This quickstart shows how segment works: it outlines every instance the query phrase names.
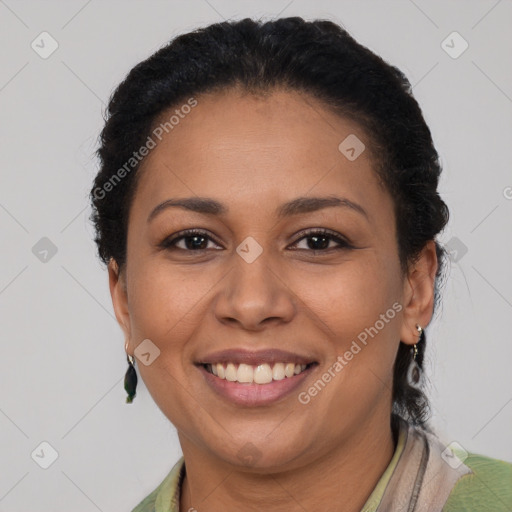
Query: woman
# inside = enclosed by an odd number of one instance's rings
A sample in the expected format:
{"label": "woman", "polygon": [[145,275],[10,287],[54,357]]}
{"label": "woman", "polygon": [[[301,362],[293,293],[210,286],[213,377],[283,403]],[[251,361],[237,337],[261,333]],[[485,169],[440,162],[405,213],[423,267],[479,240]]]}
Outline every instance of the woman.
{"label": "woman", "polygon": [[133,512],[262,510],[269,511],[410,511],[509,510],[511,503],[512,464],[444,446],[428,426],[428,402],[422,390],[422,365],[426,342],[425,331],[438,301],[445,251],[435,239],[448,222],[448,209],[436,190],[441,170],[430,132],[404,75],[352,39],[342,28],[329,21],[307,22],[297,16],[264,23],[248,19],[218,24],[178,37],[130,72],[111,99],[98,153],[102,164],[91,191],[99,255],[107,265],[115,314],[124,333],[129,367],[125,381],[129,403],[134,398],[137,379],[134,362],[157,405],[176,427],[183,455],[158,487],[135,508]]}

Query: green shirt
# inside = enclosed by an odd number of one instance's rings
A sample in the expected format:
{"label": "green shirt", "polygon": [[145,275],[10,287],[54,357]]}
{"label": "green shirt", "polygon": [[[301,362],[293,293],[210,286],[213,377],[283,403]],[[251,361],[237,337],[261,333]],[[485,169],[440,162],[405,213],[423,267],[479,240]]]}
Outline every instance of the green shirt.
{"label": "green shirt", "polygon": [[[393,457],[360,512],[397,512],[401,509],[410,512],[441,510],[445,512],[512,512],[512,464],[496,459],[470,453],[463,453],[454,448],[452,452],[457,458],[449,458],[452,468],[440,454],[446,452],[447,448],[435,437],[401,420],[397,443]],[[131,512],[179,512],[180,491],[185,472],[184,458],[181,457],[158,487],[139,503]]]}

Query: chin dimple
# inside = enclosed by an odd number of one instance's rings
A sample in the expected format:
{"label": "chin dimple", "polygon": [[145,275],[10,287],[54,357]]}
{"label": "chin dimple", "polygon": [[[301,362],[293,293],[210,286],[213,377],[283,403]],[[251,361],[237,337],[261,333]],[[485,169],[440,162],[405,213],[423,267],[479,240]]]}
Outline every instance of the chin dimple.
{"label": "chin dimple", "polygon": [[277,381],[292,377],[304,371],[309,365],[279,362],[272,365],[266,363],[258,365],[254,365],[229,363],[205,364],[204,367],[211,373],[221,379],[233,382],[246,383],[267,384],[273,381]]}

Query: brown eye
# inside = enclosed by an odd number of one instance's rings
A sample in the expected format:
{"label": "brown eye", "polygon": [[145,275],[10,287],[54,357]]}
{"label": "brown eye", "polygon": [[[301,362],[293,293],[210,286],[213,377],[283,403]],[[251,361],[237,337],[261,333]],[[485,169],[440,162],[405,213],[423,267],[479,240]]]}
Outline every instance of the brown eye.
{"label": "brown eye", "polygon": [[[342,238],[336,234],[327,230],[323,229],[307,232],[303,232],[303,236],[292,245],[295,246],[302,240],[307,240],[307,248],[300,248],[297,250],[308,250],[324,252],[331,250],[348,249],[353,248],[350,244]],[[335,242],[339,246],[330,247],[331,242]]]}
{"label": "brown eye", "polygon": [[[208,242],[210,241],[218,245],[217,242],[204,231],[198,230],[185,230],[163,240],[158,246],[168,250],[180,250],[190,252],[199,252],[208,250]],[[307,247],[293,249],[295,250],[303,250],[315,252],[328,252],[332,250],[351,249],[352,247],[348,242],[335,233],[325,229],[320,230],[313,230],[301,233],[303,236],[296,241],[292,247],[296,245],[303,240],[307,240]],[[331,246],[333,241],[338,246]],[[177,244],[182,243],[181,247]]]}
{"label": "brown eye", "polygon": [[[171,250],[175,249],[193,252],[200,252],[208,249],[208,241],[212,241],[216,243],[206,232],[197,230],[186,230],[164,240],[160,245],[160,247]],[[177,244],[184,240],[183,246],[179,247]]]}

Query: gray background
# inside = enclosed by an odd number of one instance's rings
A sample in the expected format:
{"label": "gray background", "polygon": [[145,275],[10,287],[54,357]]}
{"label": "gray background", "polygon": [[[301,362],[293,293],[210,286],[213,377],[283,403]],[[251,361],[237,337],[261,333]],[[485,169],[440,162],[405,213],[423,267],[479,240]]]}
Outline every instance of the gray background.
{"label": "gray background", "polygon": [[[512,151],[511,1],[497,1],[257,1],[200,0],[186,1],[105,1],[29,2],[0,0],[0,124],[1,158],[0,219],[1,234],[0,273],[1,356],[0,361],[0,511],[129,511],[160,482],[181,454],[175,430],[155,405],[140,379],[135,402],[127,406],[122,382],[126,366],[123,337],[113,315],[106,274],[96,255],[86,198],[98,164],[93,154],[102,124],[102,111],[109,95],[130,68],[175,35],[222,19],[300,15],[307,19],[324,18],[343,24],[355,38],[407,73],[445,165],[440,190],[451,211],[451,221],[440,239],[452,249],[450,274],[444,290],[444,305],[427,330],[429,344],[426,361],[435,423],[444,442],[458,441],[466,450],[512,461],[512,391],[510,372],[512,357]],[[60,46],[45,60],[30,47],[42,31],[48,31]],[[447,54],[441,43],[456,30],[470,45],[457,59]],[[51,449],[40,442],[47,441],[59,456],[46,470],[39,465],[51,462]],[[460,39],[445,42],[457,53],[462,47]],[[58,251],[54,255],[48,242],[46,236]]]}

